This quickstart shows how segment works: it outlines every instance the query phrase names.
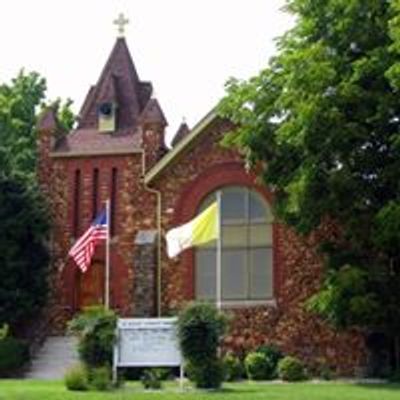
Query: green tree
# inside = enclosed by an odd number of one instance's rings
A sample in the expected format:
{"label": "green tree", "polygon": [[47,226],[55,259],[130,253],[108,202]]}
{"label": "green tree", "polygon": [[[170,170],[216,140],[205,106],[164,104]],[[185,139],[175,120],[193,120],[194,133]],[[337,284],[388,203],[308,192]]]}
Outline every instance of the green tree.
{"label": "green tree", "polygon": [[57,109],[60,122],[60,131],[70,129],[74,121],[70,100],[63,102],[59,99],[51,103],[45,99],[46,81],[38,74],[21,72],[9,84],[0,84],[0,224],[1,228],[0,235],[0,323],[9,323],[12,329],[17,324],[34,316],[45,303],[47,291],[48,254],[47,245],[48,227],[45,202],[41,198],[36,178],[37,144],[37,117],[41,110],[49,104]]}
{"label": "green tree", "polygon": [[0,241],[0,325],[7,322],[12,327],[21,322],[32,318],[45,303],[47,291],[47,276],[48,254],[46,243],[47,231],[46,215],[41,202],[37,195],[37,191],[27,188],[25,181],[0,175],[0,218],[1,224]]}
{"label": "green tree", "polygon": [[22,70],[10,83],[0,85],[0,170],[3,175],[23,176],[34,182],[37,156],[37,149],[36,145],[37,137],[37,117],[41,110],[49,106],[57,110],[60,127],[60,131],[67,131],[71,129],[75,120],[74,114],[71,110],[72,101],[68,99],[64,103],[59,99],[52,102],[45,99],[46,85],[45,79],[35,72],[26,73]]}
{"label": "green tree", "polygon": [[34,175],[36,163],[36,113],[41,104],[44,99],[46,87],[45,80],[36,73],[25,74],[22,70],[17,77],[12,80],[11,84],[2,84],[0,87],[0,166],[2,175],[28,175],[32,178]]}
{"label": "green tree", "polygon": [[227,139],[228,144],[238,146],[246,155],[249,163],[257,166],[261,170],[263,180],[274,191],[276,215],[305,235],[328,220],[337,224],[343,234],[339,238],[325,243],[320,247],[326,257],[326,273],[323,286],[319,293],[310,300],[309,307],[339,327],[356,325],[385,332],[397,345],[397,364],[399,368],[400,295],[400,138],[400,0],[287,0],[286,9],[297,17],[294,27],[278,40],[277,54],[259,75],[245,82],[232,79],[227,83],[227,95],[220,104],[221,115],[230,118],[238,127]]}

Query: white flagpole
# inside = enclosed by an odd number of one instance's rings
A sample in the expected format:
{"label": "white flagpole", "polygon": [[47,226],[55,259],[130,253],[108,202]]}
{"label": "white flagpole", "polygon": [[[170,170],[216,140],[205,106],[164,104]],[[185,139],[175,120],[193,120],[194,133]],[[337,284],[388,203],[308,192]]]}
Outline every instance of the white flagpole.
{"label": "white flagpole", "polygon": [[218,226],[217,231],[217,242],[216,263],[216,305],[218,310],[221,310],[222,306],[222,220],[221,193],[220,189],[217,193],[217,209],[218,213],[217,216],[218,220],[217,222]]}
{"label": "white flagpole", "polygon": [[109,310],[110,306],[110,227],[111,223],[110,216],[110,201],[108,198],[106,201],[106,220],[107,224],[106,247],[106,253],[105,276],[105,302],[104,300],[105,309]]}

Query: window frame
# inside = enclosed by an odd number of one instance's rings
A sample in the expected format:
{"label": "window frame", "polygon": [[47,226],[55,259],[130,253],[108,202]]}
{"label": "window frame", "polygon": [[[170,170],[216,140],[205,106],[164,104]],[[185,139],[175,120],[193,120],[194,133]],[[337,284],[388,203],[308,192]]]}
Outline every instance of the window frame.
{"label": "window frame", "polygon": [[[271,303],[275,304],[274,296],[275,262],[274,258],[273,217],[270,205],[262,195],[254,188],[243,185],[230,184],[214,190],[204,197],[198,208],[198,213],[212,202],[219,190],[223,193],[228,191],[245,191],[244,201],[245,213],[245,218],[234,220],[225,220],[221,221],[222,233],[224,228],[235,227],[242,227],[246,229],[245,235],[246,239],[246,243],[242,246],[238,245],[230,247],[223,246],[223,251],[227,248],[233,251],[244,251],[246,282],[245,294],[244,298],[222,298],[222,304],[232,306],[251,305]],[[252,284],[254,277],[254,269],[252,263],[252,252],[260,249],[264,249],[270,252],[269,259],[269,263],[265,263],[266,275],[270,276],[270,280],[266,282],[265,294],[261,296],[254,295],[255,290]],[[199,292],[199,285],[202,281],[199,277],[199,257],[204,250],[216,252],[215,242],[213,244],[194,250],[194,297],[199,300],[208,301],[215,301],[215,280],[213,284],[214,288],[214,295],[203,297]],[[258,226],[264,225],[266,229],[265,234],[270,235],[265,244],[251,245],[251,227]],[[262,206],[265,211],[265,216],[261,218],[252,218],[251,213],[251,199],[252,195]],[[222,274],[224,277],[224,265],[222,265]],[[266,231],[269,227],[270,232]]]}

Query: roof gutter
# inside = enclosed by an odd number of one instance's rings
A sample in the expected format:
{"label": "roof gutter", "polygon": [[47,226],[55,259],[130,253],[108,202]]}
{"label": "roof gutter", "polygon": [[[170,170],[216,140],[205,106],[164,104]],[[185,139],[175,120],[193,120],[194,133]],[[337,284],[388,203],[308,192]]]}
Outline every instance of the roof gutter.
{"label": "roof gutter", "polygon": [[94,156],[102,156],[123,155],[136,154],[140,154],[142,150],[140,149],[122,149],[120,150],[109,150],[87,151],[65,152],[60,152],[54,151],[50,152],[50,158],[68,158]]}

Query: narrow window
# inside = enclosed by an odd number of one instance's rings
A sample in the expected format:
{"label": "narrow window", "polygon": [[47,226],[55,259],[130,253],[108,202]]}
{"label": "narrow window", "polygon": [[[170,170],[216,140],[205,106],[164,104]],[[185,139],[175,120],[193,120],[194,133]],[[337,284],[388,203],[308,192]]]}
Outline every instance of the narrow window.
{"label": "narrow window", "polygon": [[76,237],[79,235],[79,230],[80,214],[79,210],[80,206],[80,198],[81,176],[81,171],[78,169],[75,170],[74,182],[73,215],[73,236]]}
{"label": "narrow window", "polygon": [[93,171],[92,190],[92,219],[95,219],[97,215],[98,209],[98,187],[99,175],[99,171],[96,167]]}
{"label": "narrow window", "polygon": [[115,223],[117,204],[116,205],[117,199],[117,176],[118,172],[117,168],[112,168],[111,185],[111,194],[110,203],[111,203],[110,210],[110,232],[111,236],[114,236],[115,232]]}

